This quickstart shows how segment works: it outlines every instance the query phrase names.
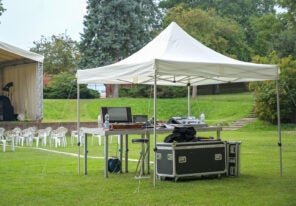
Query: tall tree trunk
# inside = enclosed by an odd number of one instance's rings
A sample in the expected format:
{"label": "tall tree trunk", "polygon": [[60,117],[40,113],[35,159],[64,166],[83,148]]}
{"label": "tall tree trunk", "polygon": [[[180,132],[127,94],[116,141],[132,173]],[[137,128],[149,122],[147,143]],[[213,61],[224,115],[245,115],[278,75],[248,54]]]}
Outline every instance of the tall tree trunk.
{"label": "tall tree trunk", "polygon": [[197,86],[193,86],[192,89],[192,99],[196,99],[197,95]]}
{"label": "tall tree trunk", "polygon": [[214,85],[212,85],[212,94],[220,94],[220,85],[218,84]]}
{"label": "tall tree trunk", "polygon": [[119,96],[119,91],[120,85],[119,84],[115,84],[113,89],[113,93],[112,97],[114,98],[118,98]]}

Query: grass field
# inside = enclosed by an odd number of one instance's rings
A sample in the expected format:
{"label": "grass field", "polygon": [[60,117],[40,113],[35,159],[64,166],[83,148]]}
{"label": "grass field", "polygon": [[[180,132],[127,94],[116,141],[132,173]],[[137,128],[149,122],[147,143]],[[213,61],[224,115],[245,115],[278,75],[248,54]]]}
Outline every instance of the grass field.
{"label": "grass field", "polygon": [[[157,180],[154,188],[152,174],[151,178],[138,180],[134,178],[135,162],[129,161],[129,173],[117,174],[110,174],[109,178],[104,178],[103,146],[98,146],[97,140],[89,144],[88,175],[83,175],[83,161],[81,157],[81,173],[78,174],[78,161],[77,154],[78,148],[76,144],[72,146],[68,136],[68,147],[51,148],[48,146],[42,150],[31,147],[17,147],[14,153],[8,146],[6,153],[0,152],[0,205],[170,205],[237,206],[294,206],[296,202],[296,125],[283,125],[282,137],[283,165],[283,175],[280,177],[278,140],[276,127],[259,121],[255,121],[237,131],[222,131],[221,136],[222,140],[241,141],[241,165],[239,177],[205,178],[186,178],[175,182],[167,180],[163,181]],[[198,102],[191,105],[199,105],[194,111],[198,114],[203,110],[207,115],[207,121],[213,124],[225,121],[229,123],[234,120],[243,117],[249,113],[252,107],[252,96],[243,93],[239,98],[235,98],[230,102],[231,96],[214,97],[208,96],[200,97]],[[75,110],[75,106],[62,104],[63,100],[45,100],[45,120],[54,121],[54,115],[47,111],[58,112],[58,107],[63,108],[65,115],[71,115],[69,110]],[[105,103],[109,101],[114,104],[113,100],[90,100],[83,108],[90,111],[84,116],[84,121],[96,119],[96,109],[101,101]],[[139,155],[139,145],[130,144],[129,153],[129,158],[137,159]],[[118,146],[114,138],[109,150],[109,156],[118,155]],[[171,109],[165,108],[159,102],[159,107],[161,111],[175,110],[176,106],[181,102],[185,104],[186,100],[175,100]],[[161,143],[167,134],[157,135],[157,141]],[[167,119],[169,115],[164,112],[158,116],[162,119]],[[71,153],[73,156],[62,153],[54,153],[48,150]],[[130,100],[121,100],[119,104],[126,105],[126,101],[137,102]],[[234,105],[242,105],[239,113]],[[75,121],[75,116],[66,118],[70,121]],[[60,102],[61,106],[53,104],[54,101]],[[204,135],[216,135],[210,132]],[[150,100],[141,99],[142,103]],[[217,108],[210,108],[217,104]],[[224,108],[229,105],[230,109]],[[154,155],[151,151],[152,160]],[[241,101],[243,97],[246,101]]]}
{"label": "grass field", "polygon": [[[229,124],[235,120],[248,116],[252,110],[253,104],[253,96],[249,93],[241,93],[243,94],[227,95],[201,95],[196,99],[191,101],[191,116],[199,117],[203,111],[206,115],[206,119],[209,124],[216,124],[218,123]],[[153,98],[122,98],[118,99],[114,98],[112,99],[100,99],[86,100],[84,99],[80,100],[80,117],[81,121],[96,121],[99,109],[102,106],[128,106],[132,108],[132,114],[147,114],[149,118],[153,116]],[[43,122],[47,122],[68,121],[72,122],[77,120],[77,101],[72,99],[66,100],[52,100],[44,99],[44,117]],[[173,116],[187,116],[187,98],[177,98],[173,99],[157,99],[157,119],[162,120],[167,120]]]}

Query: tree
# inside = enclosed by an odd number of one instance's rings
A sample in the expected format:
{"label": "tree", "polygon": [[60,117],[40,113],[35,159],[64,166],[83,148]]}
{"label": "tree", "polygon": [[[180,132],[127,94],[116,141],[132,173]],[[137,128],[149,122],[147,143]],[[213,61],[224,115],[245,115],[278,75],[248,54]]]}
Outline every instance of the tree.
{"label": "tree", "polygon": [[199,8],[205,11],[208,11],[212,9],[216,11],[219,16],[228,18],[234,20],[240,24],[243,28],[246,37],[246,41],[250,47],[252,47],[252,43],[250,39],[253,37],[251,32],[250,25],[250,17],[259,17],[263,16],[267,14],[275,14],[275,0],[215,0],[162,0],[159,4],[162,8],[167,9],[172,8],[181,3],[183,4],[185,8]]}
{"label": "tree", "polygon": [[277,17],[273,14],[269,14],[259,18],[257,17],[251,17],[250,20],[250,24],[252,32],[252,38],[251,42],[253,45],[254,53],[257,55],[262,56],[266,56],[275,50],[275,43],[279,36],[279,33],[282,32],[284,26]]}
{"label": "tree", "polygon": [[[75,80],[75,76],[66,72],[62,72],[59,74],[53,75],[50,82],[49,83],[44,89],[44,98],[47,99],[76,99],[77,97],[77,84]],[[97,91],[88,89],[85,85],[80,85],[80,98],[83,99],[94,98],[98,98],[101,96],[100,95]]]}
{"label": "tree", "polygon": [[235,57],[241,60],[250,60],[250,49],[245,42],[245,37],[244,32],[241,26],[236,22],[230,19],[220,17],[214,10],[204,11],[200,9],[196,8],[186,9],[184,6],[180,5],[169,10],[166,15],[163,22],[166,27],[170,22],[175,21],[185,30],[192,36],[207,46],[225,55]]}
{"label": "tree", "polygon": [[[0,0],[0,17],[2,15],[5,10],[6,10],[3,6],[2,0]],[[0,23],[1,23],[1,22],[0,21]]]}
{"label": "tree", "polygon": [[250,18],[250,27],[252,31],[252,39],[251,41],[253,46],[253,50],[255,55],[263,56],[267,56],[274,51],[276,51],[277,55],[282,58],[291,55],[296,59],[296,29],[290,25],[287,14],[282,14],[274,15],[276,14],[270,14],[260,17],[254,17]]}
{"label": "tree", "polygon": [[241,24],[245,24],[250,16],[260,16],[271,13],[275,13],[274,7],[275,5],[275,0],[235,0],[237,1],[229,0],[160,0],[159,6],[164,9],[170,9],[178,5],[183,4],[187,8],[199,8],[206,11],[211,9],[215,9],[219,15],[235,19],[237,21]]}
{"label": "tree", "polygon": [[[254,56],[254,61],[258,63],[266,63],[277,64],[281,70],[279,84],[280,103],[280,107],[281,121],[285,123],[296,123],[296,66],[296,62],[291,56],[283,58],[278,57],[274,51],[267,57]],[[266,81],[264,82],[258,82],[250,84],[250,89],[254,91],[255,103],[255,114],[261,119],[267,121],[271,123],[276,123],[277,117],[276,94],[276,90],[275,81]]]}
{"label": "tree", "polygon": [[296,31],[295,29],[293,30],[285,30],[283,31],[279,34],[279,38],[275,42],[275,49],[281,58],[282,57],[286,57],[291,55],[295,60],[296,58]]}
{"label": "tree", "polygon": [[53,34],[50,38],[42,36],[40,41],[33,41],[35,47],[29,49],[33,52],[38,53],[45,57],[43,62],[44,68],[44,73],[49,74],[57,74],[61,72],[68,72],[74,74],[77,69],[77,64],[80,58],[80,55],[77,46],[77,42],[73,40],[65,34],[61,34],[57,36]]}
{"label": "tree", "polygon": [[[87,14],[84,18],[84,29],[79,46],[81,54],[81,60],[79,64],[80,68],[91,68],[110,64],[118,61],[132,54],[144,46],[151,38],[151,32],[153,28],[156,28],[159,23],[159,13],[156,6],[152,0],[87,0]],[[116,87],[112,89],[114,90],[113,97],[118,97],[118,88]]]}
{"label": "tree", "polygon": [[[34,43],[35,47],[31,48],[30,51],[38,53],[44,55],[44,73],[50,76],[50,80],[48,84],[44,88],[44,98],[51,99],[72,99],[77,97],[77,87],[74,74],[76,73],[78,67],[77,62],[79,61],[80,55],[77,46],[77,42],[73,40],[68,36],[64,34],[57,35],[59,36],[54,35],[49,38],[42,36],[40,41],[35,41]],[[99,93],[93,90],[88,89],[85,85],[80,85],[80,98],[95,98],[99,97]]]}
{"label": "tree", "polygon": [[88,0],[87,4],[87,14],[84,18],[84,29],[79,47],[82,57],[79,66],[82,68],[91,68],[111,64],[130,55],[139,49],[148,42],[151,38],[150,34],[151,28],[156,26],[158,22],[158,13],[157,9],[152,0],[108,0],[110,1],[102,0]]}
{"label": "tree", "polygon": [[294,24],[295,27],[296,25],[296,1],[294,0],[277,0],[277,3],[284,8],[288,10],[287,11],[290,21]]}

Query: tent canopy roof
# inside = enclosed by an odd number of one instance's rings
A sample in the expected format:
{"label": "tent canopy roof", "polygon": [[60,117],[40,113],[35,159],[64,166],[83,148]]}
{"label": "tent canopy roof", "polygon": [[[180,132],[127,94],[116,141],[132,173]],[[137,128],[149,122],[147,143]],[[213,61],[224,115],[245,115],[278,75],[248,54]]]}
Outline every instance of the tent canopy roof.
{"label": "tent canopy roof", "polygon": [[100,83],[113,84],[124,84],[128,83],[145,84],[154,84],[154,76],[156,75],[158,85],[186,85],[189,83],[192,85],[199,85],[216,84],[232,82],[243,82],[256,81],[273,80],[277,79],[278,69],[277,65],[271,65],[250,63],[237,60],[231,58],[223,55],[207,47],[192,37],[188,34],[174,22],[173,22],[155,38],[145,46],[137,52],[125,59],[116,63],[109,65],[92,69],[78,70],[76,75],[78,84]]}
{"label": "tent canopy roof", "polygon": [[25,62],[31,62],[33,61],[42,63],[44,58],[43,56],[35,53],[24,50],[6,43],[0,41],[0,65],[21,64]]}

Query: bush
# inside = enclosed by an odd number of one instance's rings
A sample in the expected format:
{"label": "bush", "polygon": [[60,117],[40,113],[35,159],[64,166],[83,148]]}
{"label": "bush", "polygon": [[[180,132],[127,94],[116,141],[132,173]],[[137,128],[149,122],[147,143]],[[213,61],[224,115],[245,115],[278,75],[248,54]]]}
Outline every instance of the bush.
{"label": "bush", "polygon": [[[50,81],[48,85],[44,88],[44,98],[47,99],[76,99],[77,97],[77,84],[74,75],[64,72],[61,73],[56,75],[52,76]],[[88,99],[97,98],[101,97],[99,92],[94,90],[88,89],[86,85],[80,85],[80,98],[83,99]]]}
{"label": "bush", "polygon": [[[134,97],[132,98],[139,97],[152,97],[154,93],[154,89],[153,86],[149,85],[135,85],[134,87],[130,88],[126,88],[124,87],[120,88],[119,92],[119,96],[122,97]],[[157,97],[160,98],[171,98],[186,97],[187,95],[187,87],[171,86],[157,86]]]}
{"label": "bush", "polygon": [[[265,63],[271,63],[279,65],[281,70],[279,84],[280,106],[280,112],[281,122],[288,123],[296,123],[296,62],[291,56],[281,59],[277,57],[275,53],[272,53],[268,58],[256,57],[256,62]],[[277,111],[276,88],[275,81],[267,81],[265,82],[258,82],[250,84],[250,89],[254,91],[255,101],[255,114],[261,119],[273,123],[277,123]]]}

